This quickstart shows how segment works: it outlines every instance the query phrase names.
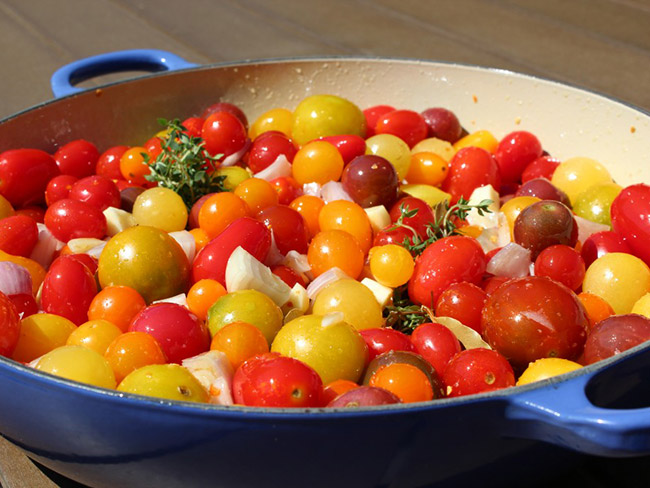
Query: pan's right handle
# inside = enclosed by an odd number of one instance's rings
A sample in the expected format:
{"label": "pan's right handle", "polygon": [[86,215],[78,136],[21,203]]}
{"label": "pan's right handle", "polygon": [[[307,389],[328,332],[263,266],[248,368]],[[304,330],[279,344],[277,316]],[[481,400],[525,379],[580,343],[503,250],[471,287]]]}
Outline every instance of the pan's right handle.
{"label": "pan's right handle", "polygon": [[610,378],[610,384],[624,382],[637,383],[638,393],[643,388],[648,389],[640,375],[638,383],[633,372],[648,367],[650,351],[646,344],[637,352],[603,368],[586,375],[579,375],[568,380],[551,383],[551,387],[534,389],[511,397],[505,414],[512,429],[509,434],[513,436],[543,441],[588,454],[611,457],[626,457],[646,455],[650,454],[650,407],[634,408],[605,408],[594,405],[587,396],[588,386],[591,381],[602,381],[604,375]]}
{"label": "pan's right handle", "polygon": [[147,71],[151,72],[170,71],[195,67],[196,65],[172,53],[160,50],[146,49],[138,49],[113,52],[89,57],[75,61],[58,69],[51,77],[51,86],[53,93],[57,98],[77,93],[85,90],[74,85],[97,76],[124,71]]}

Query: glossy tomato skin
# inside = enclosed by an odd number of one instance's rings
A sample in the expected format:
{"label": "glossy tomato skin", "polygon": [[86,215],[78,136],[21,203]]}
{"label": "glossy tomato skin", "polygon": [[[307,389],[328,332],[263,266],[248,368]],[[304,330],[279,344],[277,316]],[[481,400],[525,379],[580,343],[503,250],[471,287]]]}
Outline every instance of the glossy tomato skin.
{"label": "glossy tomato skin", "polygon": [[635,314],[624,314],[609,317],[597,323],[590,332],[585,345],[584,354],[584,363],[588,365],[615,355],[642,343],[650,339],[650,319],[644,316]]}
{"label": "glossy tomato skin", "polygon": [[205,119],[202,129],[202,136],[205,141],[205,147],[209,154],[213,156],[222,155],[226,157],[241,150],[247,142],[247,136],[245,127],[239,119],[230,113],[221,111],[214,113]]}
{"label": "glossy tomato skin", "polygon": [[573,360],[581,354],[585,343],[588,327],[588,320],[584,308],[574,293],[565,286],[546,277],[534,276],[510,280],[499,287],[487,299],[482,315],[483,336],[490,345],[506,357],[515,369],[525,369],[529,363],[544,357],[556,357]]}
{"label": "glossy tomato skin", "polygon": [[[390,208],[389,214],[392,222],[396,223],[401,214],[401,209],[408,211],[418,210],[412,217],[407,217],[402,220],[403,224],[414,229],[422,239],[426,239],[427,235],[427,224],[433,222],[434,217],[432,208],[425,202],[418,198],[408,196],[400,199]],[[399,243],[403,242],[400,239]]]}
{"label": "glossy tomato skin", "polygon": [[385,114],[378,119],[375,128],[375,134],[391,134],[398,137],[412,147],[426,137],[429,129],[422,115],[414,111],[408,110],[395,110]]}
{"label": "glossy tomato skin", "polygon": [[377,356],[383,353],[394,350],[416,352],[414,347],[407,335],[397,330],[390,328],[371,328],[361,330],[360,333],[368,347],[369,354],[367,360],[367,364]]}
{"label": "glossy tomato skin", "polygon": [[461,352],[461,345],[459,341],[450,329],[439,323],[435,322],[430,322],[419,325],[413,332],[410,339],[415,348],[415,352],[419,354],[432,365],[441,378],[448,363],[455,355]]}
{"label": "glossy tomato skin", "polygon": [[119,180],[124,179],[120,170],[120,160],[122,156],[130,147],[123,145],[119,145],[108,149],[99,156],[95,169],[96,174],[99,175],[105,176],[114,180]]}
{"label": "glossy tomato skin", "polygon": [[614,231],[603,231],[590,235],[585,241],[582,246],[581,253],[587,267],[600,257],[608,253],[615,252],[620,252],[629,254],[633,254],[632,250],[623,237]]}
{"label": "glossy tomato skin", "polygon": [[106,218],[100,209],[90,204],[71,199],[63,199],[56,202],[47,209],[44,220],[45,225],[55,238],[63,242],[67,242],[71,239],[84,237],[102,239],[106,234]]}
{"label": "glossy tomato skin", "polygon": [[58,201],[69,197],[72,186],[80,179],[72,175],[58,175],[51,179],[46,186],[45,195],[45,203],[49,206]]}
{"label": "glossy tomato skin", "polygon": [[643,260],[646,264],[650,263],[650,229],[650,186],[645,184],[637,184],[624,188],[621,192],[613,201],[610,210],[613,230],[623,237],[635,255]]}
{"label": "glossy tomato skin", "polygon": [[248,126],[248,121],[246,116],[244,112],[237,106],[233,104],[226,102],[219,102],[205,108],[201,114],[201,118],[206,119],[210,116],[215,113],[222,112],[226,112],[230,114],[235,116],[243,125],[246,129]]}
{"label": "glossy tomato skin", "polygon": [[433,307],[441,293],[451,285],[463,281],[479,285],[486,269],[487,259],[478,241],[470,237],[464,236],[450,236],[439,240],[428,246],[420,256],[416,259],[414,271],[408,285],[409,298],[416,304]]}
{"label": "glossy tomato skin", "polygon": [[55,160],[46,152],[35,149],[16,149],[6,151],[0,154],[0,193],[16,208],[43,203],[45,190],[49,181],[60,173]]}
{"label": "glossy tomato skin", "polygon": [[303,194],[303,188],[291,177],[281,177],[273,178],[270,182],[278,194],[278,203],[282,205],[289,205],[294,200]]}
{"label": "glossy tomato skin", "polygon": [[296,210],[284,205],[272,205],[259,212],[255,218],[265,224],[273,233],[276,245],[281,254],[286,255],[289,251],[294,250],[302,254],[306,254],[308,249],[309,236],[307,227],[303,218]]}
{"label": "glossy tomato skin", "polygon": [[481,334],[481,312],[487,297],[487,293],[477,285],[465,282],[460,282],[451,285],[441,293],[436,303],[436,316],[445,316],[453,318]]}
{"label": "glossy tomato skin", "polygon": [[276,353],[269,353],[260,356],[256,356],[243,363],[236,371],[233,380],[233,395],[235,403],[249,406],[272,407],[284,407],[305,408],[322,406],[322,395],[323,385],[320,376],[310,367],[297,359],[281,356]]}
{"label": "glossy tomato skin", "polygon": [[182,121],[181,125],[187,130],[183,131],[191,137],[201,137],[202,127],[205,121],[205,119],[201,117],[190,117]]}
{"label": "glossy tomato skin", "polygon": [[347,164],[357,157],[365,154],[366,148],[366,143],[364,139],[357,135],[338,135],[334,136],[327,136],[319,138],[332,144],[337,148],[341,155],[345,164]]}
{"label": "glossy tomato skin", "polygon": [[68,255],[64,255],[57,258],[51,265],[43,281],[41,303],[45,312],[62,316],[79,325],[88,320],[87,314],[90,304],[97,293],[97,287],[95,279],[88,268],[79,260]]}
{"label": "glossy tomato skin", "polygon": [[248,167],[255,173],[262,171],[272,164],[279,156],[283,155],[291,163],[297,151],[296,145],[285,135],[280,133],[273,133],[271,134],[263,133],[252,142],[248,155]]}
{"label": "glossy tomato skin", "polygon": [[19,339],[20,333],[20,317],[18,311],[8,296],[0,291],[0,356],[9,357],[13,354]]}
{"label": "glossy tomato skin", "polygon": [[526,131],[515,131],[505,136],[498,144],[495,154],[495,158],[498,164],[501,176],[504,183],[516,183],[520,181],[523,172],[527,166],[538,158],[542,156],[543,150],[540,142],[535,135]]}
{"label": "glossy tomato skin", "polygon": [[452,203],[454,203],[461,197],[468,199],[476,188],[490,184],[498,193],[501,189],[501,177],[498,165],[494,156],[484,149],[477,147],[467,147],[459,150],[450,161],[449,166],[449,171],[442,185],[442,190],[451,194]]}
{"label": "glossy tomato skin", "polygon": [[375,128],[380,117],[381,117],[387,113],[395,110],[395,108],[391,106],[385,105],[376,105],[363,110],[363,112],[366,122],[366,138],[376,135]]}
{"label": "glossy tomato skin", "polygon": [[140,311],[133,319],[129,327],[129,332],[144,332],[153,336],[159,343],[169,362],[176,363],[181,363],[183,359],[195,356],[209,350],[210,338],[208,329],[204,322],[199,319],[183,306],[173,303],[158,303],[149,306]]}
{"label": "glossy tomato skin", "polygon": [[524,170],[521,177],[522,183],[538,178],[545,178],[550,181],[556,168],[560,164],[559,160],[547,155],[544,155],[529,163]]}
{"label": "glossy tomato skin", "polygon": [[95,145],[88,141],[81,139],[67,143],[59,148],[53,156],[60,170],[61,174],[69,174],[81,178],[95,174],[97,162],[100,155]]}
{"label": "glossy tomato skin", "polygon": [[454,356],[445,369],[442,379],[446,390],[447,397],[455,397],[485,392],[515,386],[515,378],[513,369],[506,359],[496,351],[482,348],[465,350]]}
{"label": "glossy tomato skin", "polygon": [[120,191],[115,183],[110,179],[104,176],[98,175],[93,175],[81,179],[77,181],[71,186],[68,198],[88,203],[98,208],[102,211],[109,207],[119,208],[121,203]]}
{"label": "glossy tomato skin", "polygon": [[38,228],[36,222],[30,217],[22,215],[15,215],[0,220],[0,250],[11,254],[25,257],[29,257],[38,240]]}
{"label": "glossy tomato skin", "polygon": [[263,223],[248,217],[242,217],[231,223],[226,229],[205,245],[197,255],[192,266],[192,282],[195,283],[202,279],[213,279],[218,281],[225,287],[225,272],[228,259],[234,250],[240,246],[250,253],[257,259],[263,262],[266,258],[271,246],[271,232]]}
{"label": "glossy tomato skin", "polygon": [[457,141],[462,136],[462,127],[458,119],[454,113],[447,109],[438,107],[434,107],[426,110],[421,113],[428,127],[428,137],[435,137],[453,143]]}

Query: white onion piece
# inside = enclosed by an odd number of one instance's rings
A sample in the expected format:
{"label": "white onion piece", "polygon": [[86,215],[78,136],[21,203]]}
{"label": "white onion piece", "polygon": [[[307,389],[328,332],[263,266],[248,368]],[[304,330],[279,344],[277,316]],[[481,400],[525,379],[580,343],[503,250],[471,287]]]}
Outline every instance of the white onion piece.
{"label": "white onion piece", "polygon": [[578,226],[578,240],[583,243],[588,238],[593,234],[598,232],[607,231],[611,230],[610,226],[590,221],[574,214],[574,218]]}
{"label": "white onion piece", "polygon": [[244,155],[248,150],[251,144],[251,140],[247,138],[246,142],[242,148],[238,151],[228,156],[221,162],[220,167],[227,167],[232,166],[239,162]]}
{"label": "white onion piece", "polygon": [[26,268],[17,264],[7,261],[0,261],[0,291],[6,295],[27,294],[32,294],[32,279],[30,274]]}
{"label": "white onion piece", "polygon": [[264,262],[265,266],[274,266],[279,264],[284,261],[284,256],[279,250],[275,241],[273,230],[271,233],[271,246],[267,255]]}
{"label": "white onion piece", "polygon": [[307,183],[303,185],[303,194],[313,196],[319,197],[320,199],[321,194],[321,190],[322,188],[320,184],[315,182],[311,183]]}
{"label": "white onion piece", "polygon": [[30,256],[30,258],[38,263],[45,268],[49,267],[53,259],[55,252],[63,248],[65,244],[54,237],[44,224],[39,223],[37,224],[38,230],[38,241],[33,250]]}
{"label": "white onion piece", "polygon": [[194,259],[196,252],[196,242],[194,236],[189,232],[185,230],[181,231],[170,232],[169,235],[171,237],[179,244],[185,253],[188,258],[189,262],[192,263]]}
{"label": "white onion piece", "polygon": [[494,249],[505,246],[511,242],[511,238],[510,229],[504,214],[500,212],[496,214],[498,224],[496,226],[485,228],[477,238],[477,240],[486,253]]}
{"label": "white onion piece", "polygon": [[344,271],[337,267],[333,267],[321,274],[310,283],[307,288],[307,293],[311,301],[314,300],[320,291],[321,291],[328,285],[341,279],[350,278]]}
{"label": "white onion piece", "polygon": [[253,177],[270,181],[279,177],[287,177],[292,175],[292,166],[284,154],[279,154],[273,163],[261,171],[253,175]]}
{"label": "white onion piece", "polygon": [[344,200],[352,202],[353,200],[348,193],[344,190],[343,185],[339,182],[334,181],[330,181],[322,186],[321,193],[321,197],[325,203],[338,200]]}
{"label": "white onion piece", "polygon": [[97,259],[99,259],[100,256],[103,250],[107,243],[107,241],[103,241],[102,243],[86,251],[86,255],[87,254]]}
{"label": "white onion piece", "polygon": [[188,308],[187,299],[185,293],[182,293],[177,295],[163,299],[157,300],[152,302],[152,304],[165,303],[172,303],[183,306],[183,307]]}
{"label": "white onion piece", "polygon": [[518,278],[528,276],[531,263],[531,251],[515,243],[509,243],[494,255],[487,265],[486,271],[496,276],[503,276],[511,278]]}
{"label": "white onion piece", "polygon": [[449,317],[434,317],[434,321],[443,325],[451,331],[466,349],[481,348],[492,349],[490,345],[482,339],[481,335],[473,329],[463,324],[456,319]]}

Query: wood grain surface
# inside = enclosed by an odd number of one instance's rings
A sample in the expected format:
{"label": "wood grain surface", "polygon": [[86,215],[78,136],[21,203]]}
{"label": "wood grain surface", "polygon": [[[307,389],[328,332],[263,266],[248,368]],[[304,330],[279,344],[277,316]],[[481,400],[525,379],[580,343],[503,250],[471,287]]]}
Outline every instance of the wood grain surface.
{"label": "wood grain surface", "polygon": [[[132,0],[0,0],[0,90],[0,119],[52,98],[48,79],[58,67],[80,58],[121,49],[150,48],[169,50],[193,62],[203,64],[231,60],[320,55],[357,55],[431,59],[493,67],[531,74],[591,89],[650,111],[650,0],[247,0]],[[5,488],[57,486],[42,474],[20,451],[0,438],[0,482]],[[614,480],[618,464],[593,463],[563,479],[567,486],[600,487],[610,486],[605,474],[612,470]],[[558,480],[555,486],[566,486]]]}

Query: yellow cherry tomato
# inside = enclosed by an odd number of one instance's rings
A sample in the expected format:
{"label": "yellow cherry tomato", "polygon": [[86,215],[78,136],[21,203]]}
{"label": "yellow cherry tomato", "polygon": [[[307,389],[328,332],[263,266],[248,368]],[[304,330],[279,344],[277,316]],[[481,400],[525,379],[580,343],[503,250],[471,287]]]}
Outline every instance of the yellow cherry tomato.
{"label": "yellow cherry tomato", "polygon": [[558,358],[542,358],[530,363],[526,370],[522,374],[519,378],[516,384],[518,386],[542,380],[576,370],[582,367],[580,364],[566,359]]}

